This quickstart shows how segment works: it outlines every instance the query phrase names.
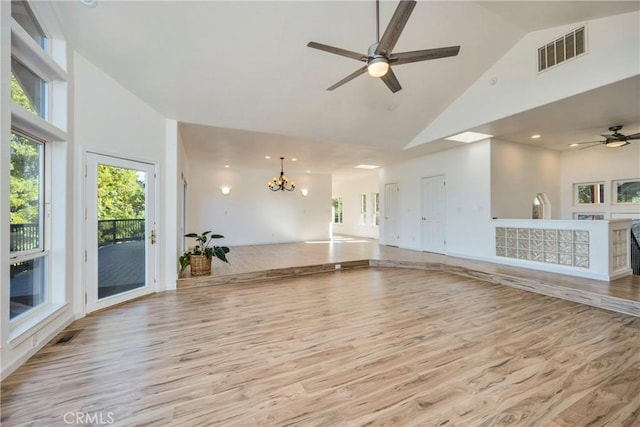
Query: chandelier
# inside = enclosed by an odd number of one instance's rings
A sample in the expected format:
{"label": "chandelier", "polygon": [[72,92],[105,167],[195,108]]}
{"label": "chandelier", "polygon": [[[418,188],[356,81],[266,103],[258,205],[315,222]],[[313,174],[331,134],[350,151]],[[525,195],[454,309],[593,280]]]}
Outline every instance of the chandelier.
{"label": "chandelier", "polygon": [[284,175],[283,168],[283,163],[284,157],[280,157],[281,163],[281,170],[280,174],[278,178],[274,177],[273,180],[268,183],[268,188],[273,191],[279,191],[277,190],[286,191],[293,191],[295,188],[295,182],[293,181],[289,182],[287,177]]}

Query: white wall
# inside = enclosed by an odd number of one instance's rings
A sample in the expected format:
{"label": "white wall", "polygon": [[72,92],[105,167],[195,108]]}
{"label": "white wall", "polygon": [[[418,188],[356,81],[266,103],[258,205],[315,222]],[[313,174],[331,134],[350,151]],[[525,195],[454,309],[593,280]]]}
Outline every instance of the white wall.
{"label": "white wall", "polygon": [[[275,170],[263,170],[230,168],[215,169],[204,159],[190,159],[187,197],[188,201],[188,219],[187,231],[198,233],[209,229],[226,237],[218,243],[229,246],[293,242],[311,240],[325,240],[329,238],[329,225],[331,218],[331,175],[288,172],[288,176],[298,184],[293,192],[281,191],[273,192],[267,188],[267,182],[274,176]],[[231,188],[230,195],[223,196],[220,190],[223,185]],[[307,197],[303,197],[299,191],[306,187],[309,192]]]}
{"label": "white wall", "polygon": [[[537,48],[585,23],[582,22],[529,33],[487,71],[446,110],[415,137],[409,146],[414,146],[439,139],[520,112],[637,75],[640,58],[640,11],[587,21],[587,54],[568,61],[559,66],[540,73],[537,72]],[[496,85],[489,84],[492,78],[498,79]],[[610,63],[615,57],[615,67]]]}
{"label": "white wall", "polygon": [[[174,210],[167,207],[168,183],[166,175],[168,168],[166,161],[167,122],[163,116],[149,106],[78,53],[74,52],[74,85],[75,123],[74,128],[77,165],[76,173],[78,189],[84,188],[83,159],[86,150],[151,163],[157,165],[157,234],[160,239],[167,235],[167,241],[158,245],[158,260],[167,260],[167,249],[174,245],[169,243],[166,224],[171,221],[175,222]],[[82,222],[77,222],[76,254],[74,259],[81,260],[84,249],[84,231]],[[165,289],[167,282],[163,279],[167,277],[167,262],[159,262],[158,280],[159,290]],[[75,284],[77,300],[84,294],[84,280]],[[84,208],[83,196],[75,197],[76,212],[82,212]],[[83,267],[77,263],[73,268],[77,270]]]}
{"label": "white wall", "polygon": [[[381,209],[384,210],[384,185],[388,183],[399,183],[399,194],[398,221],[400,238],[397,244],[403,248],[421,250],[421,178],[444,174],[446,178],[446,213],[447,217],[446,232],[446,250],[449,255],[473,258],[485,258],[493,256],[493,233],[491,224],[490,169],[490,141],[482,141],[387,167],[381,170],[379,184],[381,199]],[[384,244],[384,218],[381,223],[380,240]]]}
{"label": "white wall", "polygon": [[[379,227],[374,224],[374,199],[373,194],[379,192],[377,171],[359,171],[346,175],[334,175],[332,181],[332,197],[342,197],[343,203],[343,224],[332,224],[332,232],[335,233],[377,239],[379,236]],[[366,221],[362,224],[360,212],[361,195],[366,193],[367,214]]]}
{"label": "white wall", "polygon": [[[562,219],[572,219],[575,212],[596,213],[606,213],[605,218],[611,218],[611,213],[640,213],[640,204],[614,204],[613,200],[615,196],[612,181],[622,179],[640,179],[640,141],[631,141],[629,145],[618,148],[609,148],[603,145],[599,145],[581,150],[572,150],[561,152],[561,183]],[[577,183],[601,182],[605,181],[605,203],[597,205],[582,205],[576,206],[574,202],[573,185]]]}
{"label": "white wall", "polygon": [[491,144],[491,216],[498,218],[510,218],[531,219],[533,200],[538,193],[546,193],[551,203],[551,219],[559,219],[561,215],[560,190],[560,152],[537,147],[492,139]]}

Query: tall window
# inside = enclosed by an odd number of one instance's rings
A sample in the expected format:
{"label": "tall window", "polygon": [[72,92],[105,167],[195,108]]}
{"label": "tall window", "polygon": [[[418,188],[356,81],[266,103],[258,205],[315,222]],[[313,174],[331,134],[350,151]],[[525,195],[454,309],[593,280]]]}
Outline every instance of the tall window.
{"label": "tall window", "polygon": [[366,194],[361,194],[360,201],[360,224],[365,225],[367,224],[367,198]]}
{"label": "tall window", "polygon": [[333,222],[337,224],[342,224],[343,222],[343,202],[342,197],[337,197],[332,199],[332,204]]}
{"label": "tall window", "polygon": [[[50,183],[51,168],[66,168],[65,158],[52,165],[51,152],[62,153],[65,149],[55,141],[64,141],[66,123],[54,123],[49,110],[52,105],[57,109],[59,117],[66,117],[67,104],[65,63],[57,63],[50,54],[50,48],[57,47],[59,61],[64,61],[66,49],[64,41],[50,39],[27,1],[11,0],[11,15],[20,28],[16,29],[13,21],[11,31],[11,99],[13,104],[31,113],[26,116],[16,109],[12,109],[11,120],[11,132],[3,133],[2,142],[5,149],[10,149],[9,166],[9,195],[10,203],[9,224],[10,308],[9,317],[13,328],[24,324],[30,319],[45,315],[47,311],[42,308],[61,301],[53,300],[54,290],[65,287],[64,280],[56,280],[55,271],[65,269],[52,261],[52,245],[50,237],[52,210],[51,188],[56,188]],[[52,96],[54,84],[58,89],[54,100]],[[39,64],[35,68],[28,64]],[[42,118],[48,123],[43,125]]]}
{"label": "tall window", "polygon": [[10,272],[10,318],[16,317],[45,302],[47,297],[46,280],[46,254],[43,236],[43,213],[44,201],[43,197],[44,169],[44,144],[16,132],[11,132],[10,181],[10,254],[11,259]]}
{"label": "tall window", "polygon": [[373,195],[374,215],[374,225],[379,226],[380,222],[380,218],[379,199],[379,193],[374,193]]}

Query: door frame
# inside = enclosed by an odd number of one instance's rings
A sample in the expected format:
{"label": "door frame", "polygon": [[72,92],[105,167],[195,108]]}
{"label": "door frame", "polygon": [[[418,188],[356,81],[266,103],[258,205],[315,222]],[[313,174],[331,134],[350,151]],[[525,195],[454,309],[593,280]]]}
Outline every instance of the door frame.
{"label": "door frame", "polygon": [[[145,223],[145,242],[153,228],[158,236],[159,221],[159,165],[155,162],[143,159],[111,153],[106,151],[84,148],[82,157],[83,177],[83,202],[82,255],[84,259],[82,277],[83,300],[82,304],[84,315],[152,293],[158,292],[159,264],[159,246],[157,237],[156,244],[147,245],[145,261],[147,270],[145,276],[146,283],[145,287],[131,290],[106,298],[102,302],[97,300],[97,289],[95,293],[96,301],[91,301],[89,297],[90,293],[89,287],[97,284],[97,273],[98,264],[96,259],[91,265],[95,267],[90,270],[89,256],[94,248],[92,244],[95,238],[90,231],[88,213],[89,209],[89,182],[88,169],[90,157],[96,156],[107,160],[111,159],[115,163],[128,164],[133,167],[140,165],[146,166],[149,170],[153,184],[148,194],[153,197],[151,203],[145,200],[147,211],[152,211],[153,219],[153,224]],[[117,166],[105,160],[104,164]],[[90,278],[89,274],[95,274],[94,279]],[[151,263],[148,257],[152,258]],[[151,265],[151,269],[147,268]]]}
{"label": "door frame", "polygon": [[[396,182],[384,183],[384,186],[384,232],[384,241],[385,245],[393,246],[397,247],[399,244],[399,229],[398,216],[399,183]],[[387,189],[392,187],[390,186],[395,186],[396,192],[396,202],[393,208],[394,217],[392,218],[396,237],[392,239],[394,241],[390,241],[388,238],[391,231],[389,227],[389,201],[387,195]]]}
{"label": "door frame", "polygon": [[[420,242],[421,251],[444,254],[447,254],[447,246],[446,242],[447,238],[447,217],[446,215],[447,211],[446,174],[436,174],[438,175],[425,176],[421,177],[420,183],[421,203],[421,229],[420,227],[421,235],[421,244]],[[443,220],[441,221],[442,225],[442,236],[443,238],[442,251],[431,248],[426,249],[424,234],[427,219],[424,209],[425,208],[424,185],[426,180],[430,180],[436,178],[441,178],[443,183],[444,191],[443,211],[441,212]]]}

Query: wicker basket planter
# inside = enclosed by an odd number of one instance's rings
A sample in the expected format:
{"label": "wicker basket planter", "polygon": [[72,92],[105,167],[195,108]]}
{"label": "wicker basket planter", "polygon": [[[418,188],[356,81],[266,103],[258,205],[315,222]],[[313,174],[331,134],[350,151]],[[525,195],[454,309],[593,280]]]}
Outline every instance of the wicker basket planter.
{"label": "wicker basket planter", "polygon": [[210,275],[211,273],[212,259],[207,257],[203,255],[191,255],[190,259],[191,271],[191,276],[201,276]]}
{"label": "wicker basket planter", "polygon": [[206,231],[200,234],[193,233],[185,234],[185,237],[195,238],[197,243],[195,246],[186,250],[179,256],[178,260],[180,267],[180,276],[187,267],[190,266],[191,276],[202,276],[211,275],[212,261],[214,257],[224,262],[228,263],[226,255],[231,250],[225,246],[217,246],[212,244],[214,239],[224,238],[224,236],[217,234],[211,234],[211,231]]}

